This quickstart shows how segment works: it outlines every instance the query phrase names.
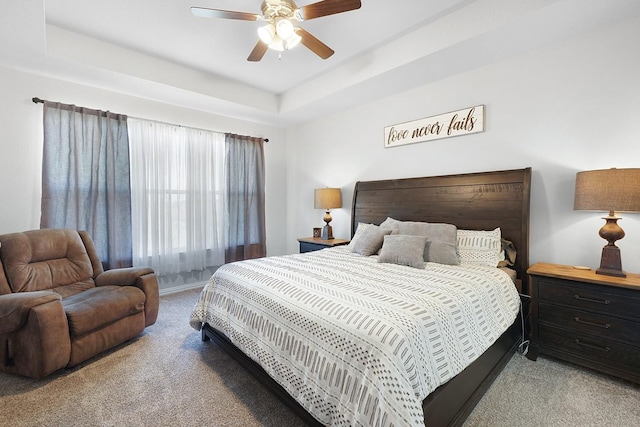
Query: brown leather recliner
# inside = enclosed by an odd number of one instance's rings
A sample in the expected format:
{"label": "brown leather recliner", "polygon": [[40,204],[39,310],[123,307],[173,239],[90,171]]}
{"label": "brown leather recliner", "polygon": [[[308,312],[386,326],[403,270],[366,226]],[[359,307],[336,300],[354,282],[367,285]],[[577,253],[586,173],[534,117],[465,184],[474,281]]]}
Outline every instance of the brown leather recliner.
{"label": "brown leather recliner", "polygon": [[41,378],[61,368],[74,366],[102,352],[137,336],[148,326],[156,322],[159,300],[157,277],[151,268],[127,268],[104,271],[91,238],[86,232],[66,229],[43,229],[0,235],[0,371],[32,377]]}

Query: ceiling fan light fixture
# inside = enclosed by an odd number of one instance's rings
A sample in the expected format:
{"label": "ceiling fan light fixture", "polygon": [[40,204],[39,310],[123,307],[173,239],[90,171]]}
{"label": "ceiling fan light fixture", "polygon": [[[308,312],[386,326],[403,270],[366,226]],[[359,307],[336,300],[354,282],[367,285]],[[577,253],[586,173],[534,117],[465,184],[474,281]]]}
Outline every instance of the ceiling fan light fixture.
{"label": "ceiling fan light fixture", "polygon": [[262,27],[258,28],[258,34],[260,38],[264,43],[268,45],[272,43],[274,40],[276,34],[276,30],[273,24],[270,23]]}
{"label": "ceiling fan light fixture", "polygon": [[286,41],[286,49],[288,50],[292,49],[298,45],[301,42],[302,38],[301,36],[294,32],[291,37],[289,37]]}
{"label": "ceiling fan light fixture", "polygon": [[285,18],[278,18],[275,23],[276,32],[281,39],[286,40],[290,38],[294,33],[294,28],[293,24],[289,19]]}
{"label": "ceiling fan light fixture", "polygon": [[191,11],[194,16],[261,22],[263,26],[257,29],[259,40],[247,58],[248,61],[257,62],[261,60],[269,48],[278,51],[293,49],[297,44],[302,44],[322,59],[327,59],[335,53],[332,49],[303,28],[295,26],[304,21],[355,10],[361,8],[361,0],[318,0],[299,9],[294,0],[262,0],[261,14],[228,10],[197,7],[191,7]]}
{"label": "ceiling fan light fixture", "polygon": [[267,46],[271,49],[281,52],[285,50],[285,45],[283,39],[282,39],[276,34],[272,42]]}

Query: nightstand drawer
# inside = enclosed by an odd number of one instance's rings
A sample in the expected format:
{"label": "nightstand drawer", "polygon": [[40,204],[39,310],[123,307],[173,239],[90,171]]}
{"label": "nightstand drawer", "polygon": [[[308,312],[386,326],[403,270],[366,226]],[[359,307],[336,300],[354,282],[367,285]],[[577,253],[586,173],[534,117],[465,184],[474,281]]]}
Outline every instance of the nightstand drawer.
{"label": "nightstand drawer", "polygon": [[300,242],[299,245],[299,251],[300,253],[304,253],[308,252],[315,251],[327,248],[327,246],[312,243],[304,242]]}
{"label": "nightstand drawer", "polygon": [[298,238],[299,246],[299,253],[304,253],[323,249],[350,244],[350,240],[338,239],[325,239],[309,237],[307,238]]}
{"label": "nightstand drawer", "polygon": [[622,370],[631,371],[636,375],[640,374],[640,348],[617,342],[556,328],[541,324],[539,327],[540,338],[544,345],[545,350],[551,350],[556,352],[573,354],[573,356],[581,359],[590,360],[603,365]]}
{"label": "nightstand drawer", "polygon": [[543,303],[539,303],[538,318],[539,322],[599,337],[627,342],[640,342],[640,323],[591,312],[556,306]]}
{"label": "nightstand drawer", "polygon": [[[629,292],[625,289],[606,287],[581,283],[577,286],[570,286],[571,282],[557,279],[541,278],[538,281],[538,294],[540,302],[544,302],[569,306],[585,310],[596,311],[603,314],[610,314],[615,316],[632,318],[640,320],[640,314],[637,309],[640,307],[640,299],[636,298],[637,292]],[[612,292],[606,292],[603,290],[609,290]]]}

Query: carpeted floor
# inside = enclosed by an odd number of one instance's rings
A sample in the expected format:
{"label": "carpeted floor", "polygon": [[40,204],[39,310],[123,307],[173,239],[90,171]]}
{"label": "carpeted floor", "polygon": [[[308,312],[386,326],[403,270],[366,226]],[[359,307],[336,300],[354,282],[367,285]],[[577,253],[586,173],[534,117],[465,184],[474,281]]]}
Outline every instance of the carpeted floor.
{"label": "carpeted floor", "polygon": [[[159,321],[136,339],[70,370],[63,370],[39,381],[0,373],[0,426],[284,426],[300,426],[300,419],[271,394],[213,342],[201,342],[200,333],[188,327],[188,318],[199,291],[193,290],[161,297]],[[640,426],[640,387],[635,385],[556,361],[541,358],[534,363],[519,355],[515,355],[468,419],[464,426]]]}

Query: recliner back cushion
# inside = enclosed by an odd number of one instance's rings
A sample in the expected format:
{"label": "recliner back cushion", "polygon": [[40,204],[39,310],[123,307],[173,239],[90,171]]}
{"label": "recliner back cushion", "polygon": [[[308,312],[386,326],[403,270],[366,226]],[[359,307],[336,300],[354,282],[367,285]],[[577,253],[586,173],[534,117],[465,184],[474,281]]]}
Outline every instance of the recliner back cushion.
{"label": "recliner back cushion", "polygon": [[42,290],[47,290],[80,282],[92,283],[92,266],[84,245],[77,231],[65,229],[44,229],[18,233],[14,233],[0,236],[1,244],[0,254],[9,284],[13,292],[20,292]]}

